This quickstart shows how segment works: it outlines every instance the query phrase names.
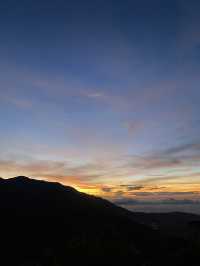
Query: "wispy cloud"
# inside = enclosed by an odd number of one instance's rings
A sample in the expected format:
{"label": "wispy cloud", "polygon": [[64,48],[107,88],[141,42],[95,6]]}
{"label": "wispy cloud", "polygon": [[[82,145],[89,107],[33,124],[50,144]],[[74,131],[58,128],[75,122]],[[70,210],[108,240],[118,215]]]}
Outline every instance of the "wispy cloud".
{"label": "wispy cloud", "polygon": [[133,191],[137,191],[142,189],[145,187],[142,185],[120,185],[121,188],[125,188],[126,190],[130,192]]}
{"label": "wispy cloud", "polygon": [[[167,149],[153,152],[145,155],[143,156],[129,156],[127,159],[127,167],[131,167],[137,169],[141,171],[154,170],[161,170],[160,175],[161,175],[158,179],[163,177],[162,169],[169,169],[173,172],[180,170],[191,169],[191,172],[196,167],[200,166],[199,162],[200,154],[200,146],[199,142],[195,142],[197,143],[185,144],[181,145]],[[156,175],[159,173],[155,173],[155,174]],[[157,177],[155,176],[156,181]],[[191,168],[193,165],[193,169]]]}
{"label": "wispy cloud", "polygon": [[172,199],[160,200],[148,201],[142,200],[126,199],[123,199],[114,201],[117,205],[126,206],[132,206],[132,207],[136,205],[188,205],[195,204],[200,205],[200,200],[190,200],[186,199],[180,200]]}
{"label": "wispy cloud", "polygon": [[164,155],[173,155],[171,156],[186,152],[199,152],[200,155],[200,144],[199,142],[195,143],[195,142],[193,143],[188,143],[184,144],[171,148],[168,149],[164,151],[163,152]]}

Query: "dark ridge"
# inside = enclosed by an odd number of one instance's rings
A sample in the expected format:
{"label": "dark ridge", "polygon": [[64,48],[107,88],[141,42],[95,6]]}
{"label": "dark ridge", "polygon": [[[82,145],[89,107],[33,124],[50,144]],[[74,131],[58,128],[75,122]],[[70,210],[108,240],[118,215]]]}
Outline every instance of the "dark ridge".
{"label": "dark ridge", "polygon": [[16,177],[5,179],[2,178],[1,181],[7,182],[10,183],[17,185],[33,185],[40,186],[53,187],[58,189],[69,190],[67,191],[79,192],[74,188],[69,186],[65,186],[58,182],[51,182],[43,180],[37,179],[32,178],[24,176],[16,176]]}
{"label": "dark ridge", "polygon": [[23,176],[18,176],[8,179],[8,181],[12,181],[23,182],[27,182],[32,180],[34,180],[29,177]]}

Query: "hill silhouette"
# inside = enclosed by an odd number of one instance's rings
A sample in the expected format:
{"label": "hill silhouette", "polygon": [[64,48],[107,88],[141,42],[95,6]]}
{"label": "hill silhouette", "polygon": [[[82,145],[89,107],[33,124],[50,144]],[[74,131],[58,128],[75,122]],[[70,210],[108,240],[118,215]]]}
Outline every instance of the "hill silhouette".
{"label": "hill silhouette", "polygon": [[199,256],[196,248],[190,240],[173,236],[165,235],[158,230],[151,228],[147,223],[143,223],[140,218],[136,220],[134,214],[103,199],[79,192],[71,187],[64,186],[58,183],[48,182],[31,179],[26,177],[21,176],[9,179],[0,179],[0,206],[1,220],[0,224],[1,232],[1,265],[30,266],[57,266],[72,265],[76,263],[83,265],[134,265],[138,266],[151,265],[193,265],[199,265]]}

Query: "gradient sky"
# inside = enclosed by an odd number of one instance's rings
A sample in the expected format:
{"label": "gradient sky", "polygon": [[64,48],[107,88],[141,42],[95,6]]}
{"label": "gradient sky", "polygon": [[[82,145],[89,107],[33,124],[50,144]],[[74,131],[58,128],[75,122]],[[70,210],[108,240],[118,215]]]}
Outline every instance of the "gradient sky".
{"label": "gradient sky", "polygon": [[80,190],[105,197],[125,206],[158,205],[162,209],[169,205],[178,206],[198,205],[200,201],[200,48],[200,2],[191,0],[173,0],[163,1],[159,0],[121,1],[114,0],[56,1],[32,0],[21,1],[7,0],[0,3],[0,161],[0,175],[5,178],[22,175],[59,182],[74,186]]}

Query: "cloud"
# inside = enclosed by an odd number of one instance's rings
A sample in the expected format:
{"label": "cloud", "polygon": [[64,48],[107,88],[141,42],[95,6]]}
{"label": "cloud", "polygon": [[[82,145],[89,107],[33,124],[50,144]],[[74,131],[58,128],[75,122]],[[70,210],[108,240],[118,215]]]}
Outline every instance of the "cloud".
{"label": "cloud", "polygon": [[200,196],[199,192],[192,191],[186,192],[181,192],[179,191],[175,192],[163,191],[161,192],[135,192],[134,195],[136,196],[149,197],[154,196],[158,197],[158,198],[162,196],[166,197],[170,197],[185,196],[193,196],[195,195]]}
{"label": "cloud", "polygon": [[160,169],[164,168],[177,167],[181,165],[182,163],[180,159],[178,158],[174,158],[167,156],[162,156],[160,153],[159,155],[153,154],[148,154],[150,155],[140,156],[129,156],[129,159],[127,159],[128,163],[127,162],[127,167],[136,168],[134,169],[143,170]]}
{"label": "cloud", "polygon": [[94,98],[99,99],[104,99],[105,96],[103,92],[93,91],[94,92],[89,92],[85,94],[82,94],[86,96],[85,97],[91,98],[96,99]]}
{"label": "cloud", "polygon": [[144,188],[144,186],[138,185],[127,185],[123,184],[125,185],[119,185],[105,186],[101,187],[102,192],[108,193],[112,193],[113,196],[118,196],[120,193],[120,195],[124,194],[124,196],[127,192],[130,193],[128,192],[138,191]]}
{"label": "cloud", "polygon": [[184,144],[163,150],[157,151],[140,156],[131,155],[127,156],[124,166],[133,171],[135,170],[137,175],[141,174],[143,177],[142,183],[146,183],[150,182],[154,183],[160,181],[171,180],[188,176],[198,176],[199,173],[198,168],[200,165],[199,161],[200,161],[200,142],[194,142],[192,143]]}
{"label": "cloud", "polygon": [[104,187],[101,187],[102,192],[109,193],[113,191],[113,187],[108,187],[102,186]]}
{"label": "cloud", "polygon": [[21,161],[5,160],[0,160],[0,169],[1,173],[5,173],[6,177],[11,177],[15,175],[25,175],[38,178],[43,178],[53,180],[59,180],[59,182],[66,183],[68,182],[72,184],[82,183],[86,183],[90,180],[94,180],[100,175],[92,171],[97,167],[90,164],[81,166],[75,166],[69,162],[61,161],[36,160]]}
{"label": "cloud", "polygon": [[114,202],[115,204],[123,206],[127,206],[142,205],[183,205],[200,204],[200,200],[187,200],[189,199],[177,200],[172,198],[163,200],[158,200],[150,201],[140,200],[130,199],[122,198],[124,199],[116,200]]}
{"label": "cloud", "polygon": [[166,150],[161,154],[166,155],[172,155],[172,156],[182,153],[187,152],[185,153],[190,152],[199,152],[200,155],[200,144],[199,142],[195,143],[195,142],[193,143],[189,143],[177,146],[178,147],[174,147]]}
{"label": "cloud", "polygon": [[165,189],[168,187],[162,186],[148,186],[148,190],[156,190]]}
{"label": "cloud", "polygon": [[169,183],[169,181],[173,181],[176,180],[177,184],[179,184],[178,179],[179,181],[182,180],[187,179],[188,181],[188,185],[191,181],[192,184],[192,178],[200,179],[200,172],[196,172],[196,173],[189,172],[189,173],[174,174],[166,175],[161,175],[153,177],[144,177],[142,181],[143,184],[161,183]]}
{"label": "cloud", "polygon": [[18,175],[18,173],[22,173],[23,172],[30,175],[35,176],[39,176],[56,174],[57,172],[58,177],[64,171],[65,167],[65,163],[63,162],[48,161],[40,160],[24,161],[4,160],[0,160],[0,168],[1,172],[5,172],[9,176],[15,173]]}
{"label": "cloud", "polygon": [[142,189],[145,187],[142,185],[120,185],[120,187],[125,189],[125,190],[130,192],[133,191],[137,191]]}

